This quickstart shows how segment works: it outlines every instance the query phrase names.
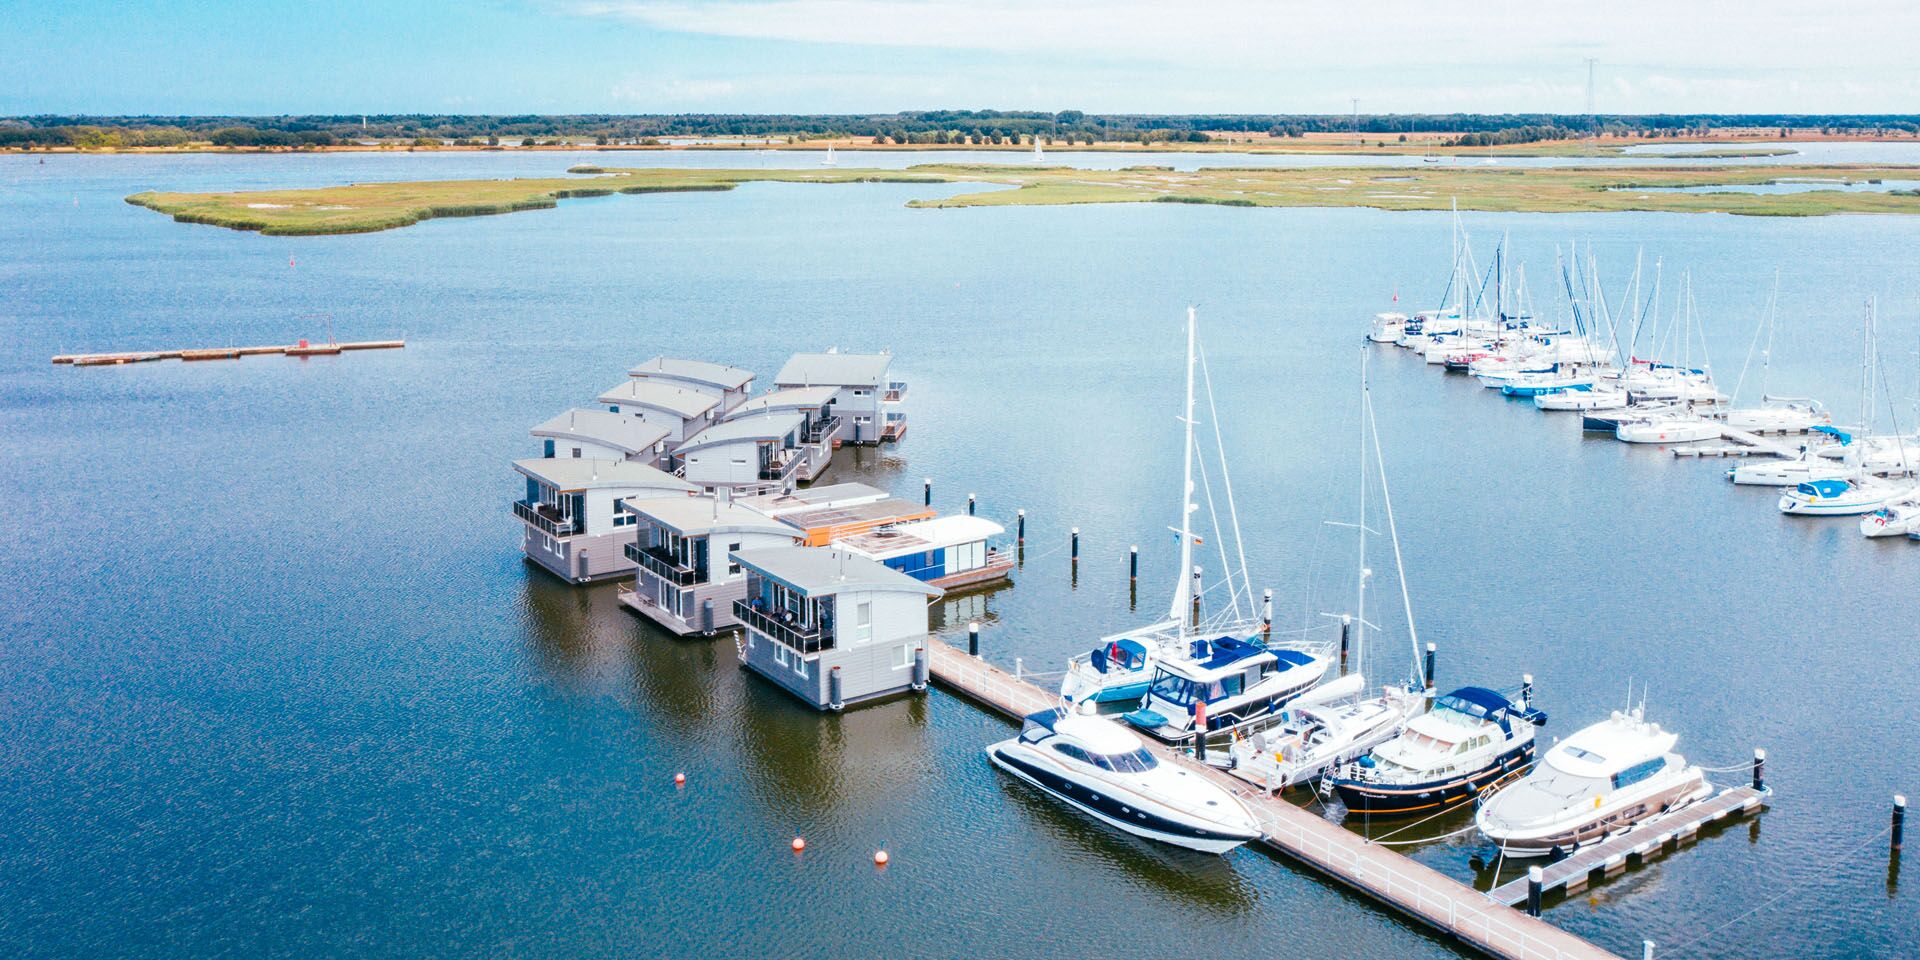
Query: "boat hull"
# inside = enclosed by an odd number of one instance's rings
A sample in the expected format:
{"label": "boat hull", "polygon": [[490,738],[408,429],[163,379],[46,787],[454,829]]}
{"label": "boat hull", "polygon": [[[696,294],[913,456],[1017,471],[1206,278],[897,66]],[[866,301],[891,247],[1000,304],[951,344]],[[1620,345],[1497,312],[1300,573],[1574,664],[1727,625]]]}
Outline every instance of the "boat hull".
{"label": "boat hull", "polygon": [[1526,858],[1568,853],[1681,809],[1710,796],[1713,789],[1695,769],[1693,776],[1650,795],[1582,810],[1563,824],[1550,825],[1522,832],[1505,833],[1483,829],[1483,833],[1509,858]]}
{"label": "boat hull", "polygon": [[987,749],[988,758],[998,767],[1084,814],[1136,836],[1206,853],[1222,854],[1259,837],[1257,833],[1204,822],[1198,818],[1176,812],[1148,799],[1122,795],[1106,786],[1095,786],[1077,782],[1028,759],[1016,755],[1003,742]]}
{"label": "boat hull", "polygon": [[1351,814],[1370,819],[1382,819],[1432,814],[1469,803],[1482,792],[1518,775],[1525,770],[1533,756],[1535,744],[1530,740],[1521,746],[1500,755],[1489,764],[1473,772],[1420,783],[1395,784],[1344,778],[1327,778]]}

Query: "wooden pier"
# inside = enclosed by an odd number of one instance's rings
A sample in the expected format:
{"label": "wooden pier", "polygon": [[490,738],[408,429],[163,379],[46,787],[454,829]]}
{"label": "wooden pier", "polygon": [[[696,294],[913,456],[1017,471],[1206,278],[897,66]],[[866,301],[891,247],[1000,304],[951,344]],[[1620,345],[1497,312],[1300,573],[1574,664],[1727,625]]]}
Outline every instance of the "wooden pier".
{"label": "wooden pier", "polygon": [[57,355],[50,361],[55,364],[67,364],[78,367],[89,366],[119,365],[173,359],[192,361],[235,359],[243,356],[273,354],[293,356],[330,355],[348,351],[404,348],[405,340],[310,343],[304,342],[288,345],[200,348],[191,348],[171,350]]}
{"label": "wooden pier", "polygon": [[[1702,826],[1732,817],[1740,817],[1763,810],[1768,793],[1747,785],[1731,789],[1644,826],[1577,851],[1563,859],[1543,866],[1542,893],[1560,890],[1570,895],[1584,889],[1596,876],[1611,877],[1649,859],[1653,859],[1696,839]],[[1494,900],[1512,907],[1525,903],[1529,896],[1529,880],[1525,875],[1495,888],[1490,894]]]}
{"label": "wooden pier", "polygon": [[[1261,825],[1263,845],[1415,921],[1483,953],[1513,960],[1618,960],[1612,954],[1579,937],[1529,915],[1381,845],[1370,842],[1314,814],[1254,788],[1221,771],[1199,763],[1168,746],[1148,739],[1149,748],[1164,762],[1178,763],[1224,788],[1242,800]],[[931,637],[927,643],[930,679],[944,687],[1015,719],[1059,705],[1057,696]]]}

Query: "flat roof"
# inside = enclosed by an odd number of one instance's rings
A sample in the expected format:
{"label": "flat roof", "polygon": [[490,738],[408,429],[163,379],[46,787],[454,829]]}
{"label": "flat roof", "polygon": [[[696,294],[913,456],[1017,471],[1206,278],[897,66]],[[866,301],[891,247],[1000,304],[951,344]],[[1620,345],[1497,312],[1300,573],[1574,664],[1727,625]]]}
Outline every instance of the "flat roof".
{"label": "flat roof", "polygon": [[929,512],[929,508],[919,503],[889,497],[881,500],[835,505],[788,514],[781,517],[783,522],[802,529],[809,529],[853,523],[880,521],[921,516]]}
{"label": "flat roof", "polygon": [[592,489],[623,489],[656,490],[664,493],[695,492],[699,488],[656,468],[635,461],[568,457],[564,458],[531,458],[513,461],[515,469],[525,475],[544,482],[564,492]]}
{"label": "flat roof", "polygon": [[809,596],[818,596],[853,590],[912,593],[934,597],[942,596],[942,591],[873,560],[845,550],[828,547],[786,547],[737,551],[732,555],[742,565],[779,581]]}
{"label": "flat roof", "polygon": [[792,491],[737,498],[739,502],[772,518],[800,511],[871,502],[886,499],[888,494],[878,488],[863,483],[848,482],[810,487]]}
{"label": "flat roof", "polygon": [[879,386],[886,382],[892,358],[891,354],[848,354],[835,352],[795,354],[776,374],[775,383],[782,387],[790,386],[829,385]]}
{"label": "flat roof", "polygon": [[741,389],[756,376],[752,371],[712,362],[657,356],[630,369],[628,374],[633,377],[654,376],[706,384],[725,390]]}
{"label": "flat roof", "polygon": [[827,385],[784,388],[744,401],[727,414],[727,419],[733,419],[771,410],[819,408],[832,400],[838,391],[838,386]]}
{"label": "flat roof", "polygon": [[805,419],[798,413],[770,413],[756,416],[724,421],[707,427],[686,440],[674,453],[679,456],[708,447],[743,441],[779,440],[799,429]]}
{"label": "flat roof", "polygon": [[654,523],[685,535],[699,535],[738,532],[759,532],[797,538],[797,531],[758,512],[734,502],[723,502],[712,496],[633,499],[625,501],[625,509]]}
{"label": "flat roof", "polygon": [[598,396],[598,402],[616,405],[632,405],[659,409],[673,414],[684,420],[696,417],[718,405],[719,399],[708,394],[657,380],[630,379]]}
{"label": "flat roof", "polygon": [[531,430],[532,436],[565,439],[577,438],[634,454],[649,451],[669,435],[667,429],[635,417],[598,409],[575,408],[564,412]]}
{"label": "flat roof", "polygon": [[901,523],[838,540],[841,545],[881,560],[912,553],[944,548],[987,539],[1005,533],[1002,525],[982,517],[962,514]]}

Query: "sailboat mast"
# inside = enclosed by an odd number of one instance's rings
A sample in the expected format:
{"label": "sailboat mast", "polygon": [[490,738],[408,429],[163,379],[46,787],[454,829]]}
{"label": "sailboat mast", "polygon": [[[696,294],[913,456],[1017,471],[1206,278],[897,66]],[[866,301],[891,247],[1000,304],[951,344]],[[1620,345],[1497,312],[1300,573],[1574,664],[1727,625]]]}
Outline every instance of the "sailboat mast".
{"label": "sailboat mast", "polygon": [[1359,434],[1358,535],[1359,540],[1358,559],[1355,640],[1355,662],[1364,674],[1367,663],[1365,656],[1365,639],[1367,624],[1366,597],[1370,572],[1367,566],[1367,542],[1368,532],[1366,507],[1367,503],[1368,466],[1366,419],[1368,399],[1369,351],[1363,347],[1361,354],[1361,418]]}
{"label": "sailboat mast", "polygon": [[1190,306],[1187,312],[1187,332],[1185,374],[1185,400],[1182,419],[1184,431],[1183,454],[1183,475],[1179,516],[1179,566],[1170,618],[1180,623],[1180,636],[1187,633],[1188,609],[1193,599],[1189,580],[1193,565],[1191,524],[1193,477],[1195,391],[1194,373],[1197,316],[1195,308]]}

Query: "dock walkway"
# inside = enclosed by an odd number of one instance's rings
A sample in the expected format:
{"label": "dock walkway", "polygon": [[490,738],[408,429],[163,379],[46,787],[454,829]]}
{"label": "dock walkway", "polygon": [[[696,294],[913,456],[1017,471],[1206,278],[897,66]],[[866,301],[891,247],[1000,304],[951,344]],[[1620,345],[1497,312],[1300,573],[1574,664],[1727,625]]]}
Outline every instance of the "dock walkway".
{"label": "dock walkway", "polygon": [[[1662,819],[1591,846],[1580,849],[1565,858],[1543,866],[1542,893],[1560,890],[1568,894],[1577,893],[1590,883],[1595,873],[1610,877],[1625,870],[1629,865],[1647,861],[1696,838],[1701,827],[1727,818],[1747,815],[1763,808],[1767,794],[1749,785],[1731,788]],[[1495,888],[1490,895],[1497,901],[1512,907],[1526,902],[1530,891],[1526,875]]]}
{"label": "dock walkway", "polygon": [[[1316,815],[1256,789],[1223,772],[1199,763],[1165,745],[1148,739],[1149,746],[1163,761],[1181,764],[1237,795],[1262,825],[1262,844],[1404,915],[1488,955],[1515,960],[1617,960],[1614,955],[1581,938],[1502,903],[1428,867],[1349,832]],[[932,681],[1015,719],[1060,705],[1058,697],[941,641],[928,638],[928,663]]]}
{"label": "dock walkway", "polygon": [[355,342],[301,343],[288,345],[200,348],[169,350],[55,355],[50,362],[80,367],[88,366],[119,365],[173,359],[196,361],[239,358],[243,356],[273,354],[296,356],[331,355],[347,351],[405,348],[404,340],[384,340]]}

